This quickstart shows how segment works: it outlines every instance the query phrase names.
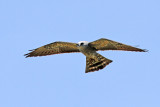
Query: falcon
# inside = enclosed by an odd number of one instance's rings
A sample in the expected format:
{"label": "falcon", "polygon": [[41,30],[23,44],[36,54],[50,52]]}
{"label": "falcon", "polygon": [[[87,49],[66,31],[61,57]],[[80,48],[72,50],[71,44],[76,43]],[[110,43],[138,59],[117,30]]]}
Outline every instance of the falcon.
{"label": "falcon", "polygon": [[104,68],[105,67],[113,61],[109,59],[108,59],[96,52],[96,51],[113,50],[131,51],[140,52],[147,52],[147,50],[138,48],[136,47],[131,46],[114,41],[108,39],[102,38],[92,42],[83,41],[77,42],[79,43],[63,42],[59,41],[48,44],[43,46],[36,49],[30,50],[31,52],[27,54],[25,54],[26,58],[29,57],[45,56],[49,55],[65,53],[81,52],[82,53],[86,56],[86,66],[85,73],[97,71]]}

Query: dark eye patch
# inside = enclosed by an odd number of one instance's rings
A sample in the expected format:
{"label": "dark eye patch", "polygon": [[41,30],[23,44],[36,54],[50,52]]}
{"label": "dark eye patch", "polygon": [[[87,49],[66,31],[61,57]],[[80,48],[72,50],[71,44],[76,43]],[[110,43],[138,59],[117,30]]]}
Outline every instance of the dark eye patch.
{"label": "dark eye patch", "polygon": [[84,45],[84,43],[80,43],[80,45]]}

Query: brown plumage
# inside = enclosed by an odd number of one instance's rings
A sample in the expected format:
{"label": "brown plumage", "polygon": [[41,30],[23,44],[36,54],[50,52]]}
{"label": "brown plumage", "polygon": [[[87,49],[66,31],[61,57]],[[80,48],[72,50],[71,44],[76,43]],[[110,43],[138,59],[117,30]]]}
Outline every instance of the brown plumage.
{"label": "brown plumage", "polygon": [[104,68],[106,66],[113,61],[111,60],[110,60],[97,53],[96,55],[97,56],[93,58],[89,57],[86,57],[86,68],[85,73],[97,71]]}
{"label": "brown plumage", "polygon": [[103,38],[99,39],[95,41],[89,43],[90,46],[95,48],[95,49],[99,51],[100,50],[104,51],[105,50],[116,50],[131,51],[142,52],[146,52],[147,50],[134,47],[124,44],[122,44],[122,43],[110,40],[108,39]]}
{"label": "brown plumage", "polygon": [[64,42],[54,42],[43,46],[36,49],[31,50],[31,52],[24,55],[27,57],[31,57],[44,56],[56,54],[66,53],[79,52],[83,53],[86,57],[86,68],[85,73],[97,71],[104,68],[106,66],[113,61],[111,60],[110,60],[99,54],[95,51],[114,50],[132,51],[139,52],[147,52],[147,50],[134,47],[124,44],[118,42],[103,38],[102,38],[95,41],[91,42],[90,43],[86,41],[82,41],[77,44],[76,43]]}
{"label": "brown plumage", "polygon": [[78,48],[77,49],[77,45],[76,43],[64,42],[54,42],[43,46],[36,49],[35,49],[29,51],[33,51],[27,54],[24,55],[27,57],[32,57],[43,56],[55,54],[68,53],[76,52],[80,52]]}

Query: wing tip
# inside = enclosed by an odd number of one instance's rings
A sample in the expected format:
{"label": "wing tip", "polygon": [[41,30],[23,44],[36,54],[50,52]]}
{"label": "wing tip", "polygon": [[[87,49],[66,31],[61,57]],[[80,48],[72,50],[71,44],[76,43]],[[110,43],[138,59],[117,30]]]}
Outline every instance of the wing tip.
{"label": "wing tip", "polygon": [[141,52],[149,52],[149,50],[145,49],[141,49],[140,53]]}
{"label": "wing tip", "polygon": [[36,49],[31,49],[33,50],[28,50],[32,52],[25,54],[24,53],[25,58],[31,57],[35,57],[34,56],[30,54]]}
{"label": "wing tip", "polygon": [[25,58],[32,57],[29,52],[28,54],[24,54]]}
{"label": "wing tip", "polygon": [[149,50],[145,49],[144,48],[144,52],[149,52]]}

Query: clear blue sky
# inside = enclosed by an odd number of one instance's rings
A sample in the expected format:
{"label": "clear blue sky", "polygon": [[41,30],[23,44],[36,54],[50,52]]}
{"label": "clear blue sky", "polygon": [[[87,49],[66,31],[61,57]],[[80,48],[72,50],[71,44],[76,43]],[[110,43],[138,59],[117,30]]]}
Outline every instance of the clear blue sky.
{"label": "clear blue sky", "polygon": [[[160,0],[0,0],[0,43],[1,47],[0,58],[0,107],[160,107],[160,41]],[[32,58],[25,58],[23,55],[29,52],[27,51],[55,41],[60,41],[77,42],[85,40],[86,41],[93,41],[102,37],[121,42],[129,45],[136,46],[143,49],[148,49],[149,53],[142,53],[118,51],[108,51],[98,52],[109,59],[113,60],[113,62],[102,70],[101,71],[85,74],[85,56],[80,53],[64,54]]]}

